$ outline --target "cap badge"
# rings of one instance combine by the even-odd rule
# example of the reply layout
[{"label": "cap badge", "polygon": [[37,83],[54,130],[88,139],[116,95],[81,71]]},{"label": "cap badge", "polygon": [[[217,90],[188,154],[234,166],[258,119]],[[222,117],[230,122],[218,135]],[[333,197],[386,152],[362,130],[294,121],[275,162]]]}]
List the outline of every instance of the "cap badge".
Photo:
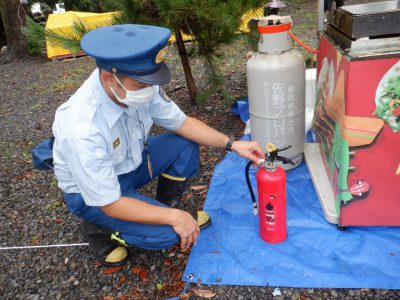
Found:
[{"label": "cap badge", "polygon": [[156,56],[155,60],[156,64],[157,64],[161,63],[164,59],[165,55],[167,51],[167,47],[164,47],[164,48],[160,50]]}]

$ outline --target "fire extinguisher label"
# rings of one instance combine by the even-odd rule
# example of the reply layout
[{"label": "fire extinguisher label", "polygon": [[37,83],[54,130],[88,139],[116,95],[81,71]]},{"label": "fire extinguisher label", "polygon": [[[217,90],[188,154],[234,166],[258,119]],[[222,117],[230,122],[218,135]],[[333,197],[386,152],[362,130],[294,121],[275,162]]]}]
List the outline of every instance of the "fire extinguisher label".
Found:
[{"label": "fire extinguisher label", "polygon": [[268,204],[266,206],[265,216],[267,226],[268,225],[274,225],[275,223],[275,216],[273,208],[273,206],[269,201]]}]

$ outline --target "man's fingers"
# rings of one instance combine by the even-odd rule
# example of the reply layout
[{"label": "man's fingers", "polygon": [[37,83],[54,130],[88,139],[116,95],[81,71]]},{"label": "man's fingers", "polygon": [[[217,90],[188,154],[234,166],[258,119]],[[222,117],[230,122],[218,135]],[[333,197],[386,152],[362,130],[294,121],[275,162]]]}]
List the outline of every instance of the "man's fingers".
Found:
[{"label": "man's fingers", "polygon": [[262,152],[262,150],[258,148],[253,152],[257,152],[256,153],[259,157],[260,158],[265,158],[265,154],[266,153]]},{"label": "man's fingers", "polygon": [[182,250],[185,250],[186,248],[187,238],[181,238],[181,245],[180,245]]},{"label": "man's fingers", "polygon": [[199,228],[197,228],[193,235],[193,245],[195,245],[197,241],[198,237],[200,233],[200,232]]},{"label": "man's fingers", "polygon": [[186,249],[190,248],[190,246],[191,246],[193,242],[193,238],[192,235],[189,235],[189,236],[186,242]]},{"label": "man's fingers", "polygon": [[256,164],[258,163],[259,158],[256,156],[252,154],[249,154],[247,157],[248,159],[252,161]]},{"label": "man's fingers", "polygon": [[265,157],[265,153],[263,152],[261,148],[258,144],[257,142],[252,149],[252,152],[258,155],[259,156],[261,157],[259,158],[263,158]]},{"label": "man's fingers", "polygon": [[191,247],[191,245],[195,245],[197,241],[200,232],[200,230],[196,223],[196,226],[192,232],[188,236],[182,237],[181,235],[181,244],[180,242],[181,250],[184,251],[185,251]]}]

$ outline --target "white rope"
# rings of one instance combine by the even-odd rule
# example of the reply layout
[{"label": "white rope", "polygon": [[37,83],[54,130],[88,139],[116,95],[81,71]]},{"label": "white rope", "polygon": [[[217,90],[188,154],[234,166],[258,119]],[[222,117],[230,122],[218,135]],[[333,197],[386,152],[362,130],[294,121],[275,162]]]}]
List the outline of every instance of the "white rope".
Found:
[{"label": "white rope", "polygon": [[19,6],[17,9],[18,15],[18,17],[20,21],[21,26],[24,26],[24,23],[22,19],[21,19],[19,7],[20,7],[21,7],[27,17],[28,15],[28,14],[25,9],[22,2],[20,0],[19,2]]},{"label": "white rope", "polygon": [[48,248],[67,247],[73,247],[86,246],[90,245],[87,243],[77,243],[73,244],[63,244],[45,245],[27,246],[23,246],[5,247],[0,247],[0,250],[11,250],[30,249]]}]

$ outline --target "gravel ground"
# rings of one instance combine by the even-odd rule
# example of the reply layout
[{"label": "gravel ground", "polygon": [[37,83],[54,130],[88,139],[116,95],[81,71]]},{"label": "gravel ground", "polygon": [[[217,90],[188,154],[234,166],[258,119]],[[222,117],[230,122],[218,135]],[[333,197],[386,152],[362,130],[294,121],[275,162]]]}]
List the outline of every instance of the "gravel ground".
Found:
[{"label": "gravel ground", "polygon": [[[69,98],[94,68],[94,63],[89,57],[79,59],[59,62],[51,62],[44,59],[33,60],[5,65],[0,67],[0,165],[0,215],[0,247],[12,246],[81,243],[85,242],[79,230],[79,220],[69,213],[62,199],[62,194],[52,173],[32,170],[30,152],[33,146],[50,135],[55,109]],[[163,251],[145,251],[138,249],[130,249],[131,259],[118,271],[98,265],[85,246],[77,247],[24,250],[14,250],[0,251],[0,299],[162,299],[176,295],[183,287],[180,279],[188,257],[188,253],[181,253],[175,248]],[[190,286],[186,297],[197,299],[194,290],[199,288],[215,292],[215,299],[400,299],[400,292],[391,290],[353,289],[309,289],[279,288],[282,295],[273,297],[274,287],[220,286]],[[198,118],[228,134],[240,136],[244,128],[239,119],[230,115],[229,102],[221,100],[218,92],[210,96],[205,104],[195,107],[190,105],[176,48],[172,47],[168,55],[168,62],[173,72],[173,80],[164,88],[187,114]],[[234,97],[246,94],[244,61],[248,48],[242,39],[232,45],[221,47],[219,63],[227,78],[226,90]],[[309,44],[316,46],[315,29],[315,2],[310,0],[297,0],[285,13],[293,16],[296,26],[294,31]],[[209,185],[214,167],[224,156],[223,150],[201,147],[200,175],[190,181],[190,186]],[[184,196],[182,208],[193,212],[202,207],[206,193],[189,188]],[[202,60],[194,56],[191,62],[199,89],[203,90],[205,77]],[[148,195],[154,196],[155,182],[142,190]]]}]

